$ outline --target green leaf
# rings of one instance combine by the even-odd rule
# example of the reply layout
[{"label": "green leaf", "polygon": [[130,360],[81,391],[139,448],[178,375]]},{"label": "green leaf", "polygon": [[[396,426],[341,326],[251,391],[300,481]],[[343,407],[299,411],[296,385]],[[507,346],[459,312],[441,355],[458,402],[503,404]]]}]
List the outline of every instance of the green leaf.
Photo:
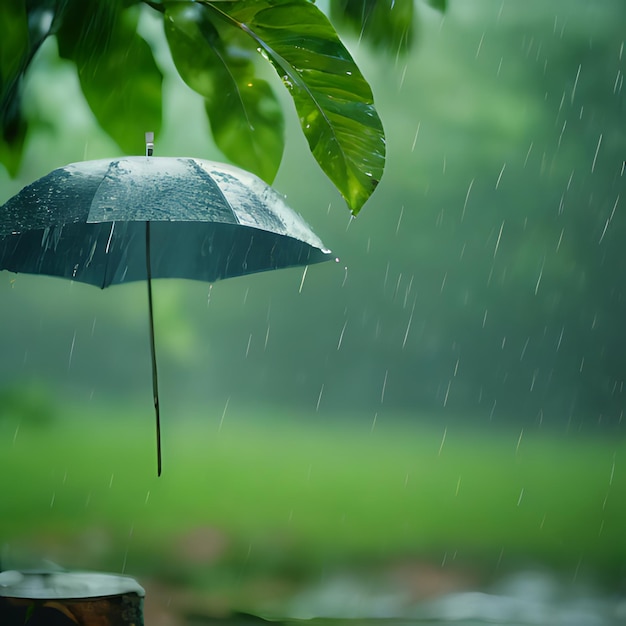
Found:
[{"label": "green leaf", "polygon": [[2,126],[2,136],[0,140],[0,161],[6,168],[11,177],[15,177],[19,170],[21,164],[24,145],[27,132],[27,123],[21,114],[19,107],[20,99],[15,99],[10,111],[7,115],[3,115]]},{"label": "green leaf", "polygon": [[355,216],[373,192],[383,173],[385,156],[385,142],[382,124],[375,109],[370,87],[328,20],[314,5],[305,0],[256,0],[247,2],[221,3],[202,0],[204,4],[248,34],[274,66],[290,92],[300,119],[300,123],[312,153],[321,167],[343,196]]},{"label": "green leaf", "polygon": [[338,23],[344,23],[366,41],[377,47],[401,53],[406,53],[412,44],[414,33],[414,0],[331,0],[331,18]]},{"label": "green leaf", "polygon": [[3,0],[0,4],[0,85],[3,92],[7,86],[22,69],[23,61],[27,54],[29,46],[28,41],[28,23],[25,4],[24,0]]},{"label": "green leaf", "polygon": [[118,144],[125,153],[140,154],[145,150],[144,131],[158,132],[161,126],[161,97],[162,75],[154,60],[149,46],[136,32],[138,13],[133,9],[123,9],[121,0],[69,0],[58,33],[60,55],[76,63],[82,91],[99,124]]},{"label": "green leaf", "polygon": [[447,0],[426,0],[427,4],[443,13],[447,10],[447,4],[448,4]]},{"label": "green leaf", "polygon": [[20,81],[26,66],[29,50],[28,22],[24,0],[4,0],[0,5],[0,162],[4,165],[11,176],[15,176],[19,169],[26,133],[27,125],[21,114]]},{"label": "green leaf", "polygon": [[232,162],[256,174],[269,183],[273,181],[280,165],[284,147],[284,125],[281,108],[268,83],[255,76],[254,59],[256,55],[254,48],[250,49],[249,40],[241,42],[241,35],[221,21],[214,22],[215,16],[205,7],[199,4],[177,3],[167,5],[165,15],[165,31],[173,59],[180,75],[189,86],[205,98],[205,105],[215,143]]}]

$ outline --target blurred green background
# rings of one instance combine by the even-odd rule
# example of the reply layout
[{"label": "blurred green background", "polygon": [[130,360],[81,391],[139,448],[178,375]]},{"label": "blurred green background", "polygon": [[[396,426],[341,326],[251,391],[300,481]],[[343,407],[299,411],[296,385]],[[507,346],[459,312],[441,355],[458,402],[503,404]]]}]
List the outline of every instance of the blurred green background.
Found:
[{"label": "blurred green background", "polygon": [[[358,218],[351,221],[338,194],[313,162],[285,93],[289,122],[287,151],[275,185],[337,255],[339,262],[216,283],[157,282],[154,287],[164,440],[164,476],[156,479],[145,285],[127,285],[103,291],[50,278],[0,273],[0,323],[4,331],[0,361],[0,536],[7,561],[47,558],[72,567],[119,570],[170,588],[202,590],[210,610],[238,608],[279,612],[296,588],[341,569],[389,572],[407,562],[414,574],[427,564],[446,580],[433,593],[450,588],[460,571],[465,585],[474,587],[517,567],[547,567],[573,577],[587,570],[612,588],[624,585],[626,549],[626,449],[623,420],[626,370],[624,217],[626,113],[624,30],[626,7],[621,0],[528,2],[456,1],[442,15],[419,2],[419,39],[408,57],[391,58],[346,35],[344,39],[372,86],[388,140],[388,163],[383,181]],[[116,157],[120,151],[96,126],[69,67],[57,59],[53,41],[47,41],[25,88],[33,126],[19,179],[0,171],[0,202],[52,168],[77,160]],[[158,25],[146,12],[141,26],[166,74],[164,129],[156,139],[156,154],[223,159],[211,143],[201,101],[174,74]]]}]

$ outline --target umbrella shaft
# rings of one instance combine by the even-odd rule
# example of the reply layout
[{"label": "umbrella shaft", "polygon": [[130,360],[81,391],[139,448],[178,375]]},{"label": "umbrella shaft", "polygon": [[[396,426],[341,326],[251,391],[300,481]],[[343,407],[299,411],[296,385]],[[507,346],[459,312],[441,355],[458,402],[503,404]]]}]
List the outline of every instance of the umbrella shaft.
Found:
[{"label": "umbrella shaft", "polygon": [[154,324],[153,308],[152,285],[151,263],[150,240],[150,222],[146,220],[146,240],[145,244],[146,250],[146,271],[148,295],[149,315],[149,326],[152,372],[152,382],[156,424],[157,462],[157,473],[160,477],[162,468],[161,455],[160,411],[159,402],[158,379],[156,356]]}]

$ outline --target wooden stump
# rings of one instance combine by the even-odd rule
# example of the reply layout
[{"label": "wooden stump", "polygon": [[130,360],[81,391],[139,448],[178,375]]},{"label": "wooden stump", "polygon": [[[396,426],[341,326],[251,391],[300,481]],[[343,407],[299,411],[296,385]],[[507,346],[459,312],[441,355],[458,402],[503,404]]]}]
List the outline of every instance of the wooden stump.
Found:
[{"label": "wooden stump", "polygon": [[59,572],[11,572],[0,572],[0,625],[9,626],[143,626],[143,589],[131,578],[97,573]]}]

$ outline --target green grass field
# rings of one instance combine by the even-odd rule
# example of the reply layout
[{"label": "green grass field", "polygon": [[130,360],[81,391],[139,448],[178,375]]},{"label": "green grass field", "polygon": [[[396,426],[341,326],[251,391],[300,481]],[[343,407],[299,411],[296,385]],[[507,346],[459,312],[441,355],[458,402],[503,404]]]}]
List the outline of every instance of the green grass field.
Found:
[{"label": "green grass field", "polygon": [[121,570],[202,583],[203,577],[221,575],[223,584],[235,570],[238,576],[287,575],[306,579],[327,566],[370,566],[400,559],[424,559],[434,563],[472,563],[495,570],[500,565],[540,564],[563,569],[589,568],[610,578],[618,573],[626,561],[626,445],[616,439],[512,430],[473,432],[457,426],[436,427],[379,418],[375,426],[358,420],[320,421],[320,416],[260,415],[232,410],[205,420],[167,420],[164,429],[164,473],[157,479],[152,421],[149,411],[123,413],[118,410],[87,418],[77,414],[37,428],[6,415],[0,423],[1,492],[0,535],[9,552],[24,550],[79,568]]}]

